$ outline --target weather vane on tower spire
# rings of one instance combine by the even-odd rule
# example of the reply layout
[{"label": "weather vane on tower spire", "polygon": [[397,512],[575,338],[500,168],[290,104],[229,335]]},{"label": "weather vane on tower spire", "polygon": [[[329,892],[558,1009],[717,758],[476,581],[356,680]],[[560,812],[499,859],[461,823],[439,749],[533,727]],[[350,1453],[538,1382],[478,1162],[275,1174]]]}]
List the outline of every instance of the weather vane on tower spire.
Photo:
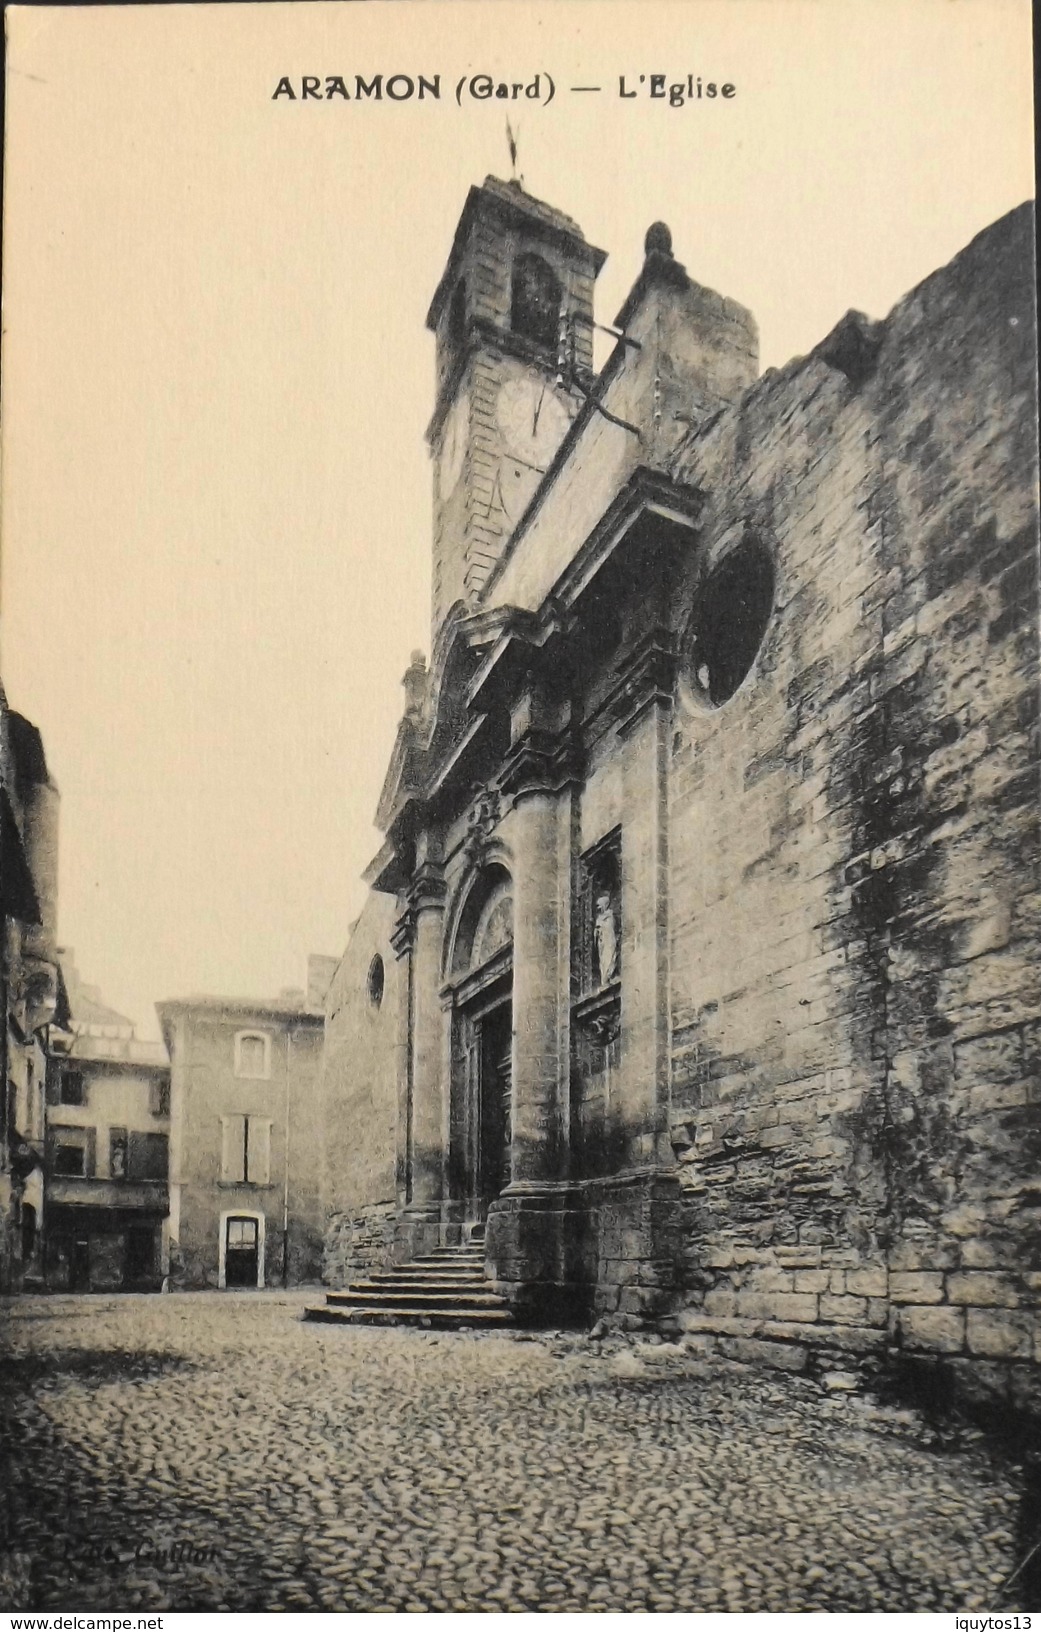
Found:
[{"label": "weather vane on tower spire", "polygon": [[511,163],[511,183],[523,188],[523,176],[519,176],[517,170],[519,129],[515,134],[507,117],[506,124],[506,134]]}]

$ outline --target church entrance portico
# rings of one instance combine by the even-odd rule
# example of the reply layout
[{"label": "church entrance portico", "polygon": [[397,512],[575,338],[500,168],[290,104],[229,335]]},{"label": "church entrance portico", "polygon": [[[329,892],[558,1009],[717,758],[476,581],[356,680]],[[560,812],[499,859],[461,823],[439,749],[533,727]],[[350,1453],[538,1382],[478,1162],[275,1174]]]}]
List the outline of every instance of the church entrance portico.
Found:
[{"label": "church entrance portico", "polygon": [[511,875],[497,862],[474,877],[466,893],[447,955],[452,974],[446,991],[451,1044],[449,1159],[448,1185],[453,1211],[461,1210],[465,1223],[483,1223],[492,1204],[509,1184],[512,1174],[512,1094],[514,1039],[513,976],[513,899]]}]

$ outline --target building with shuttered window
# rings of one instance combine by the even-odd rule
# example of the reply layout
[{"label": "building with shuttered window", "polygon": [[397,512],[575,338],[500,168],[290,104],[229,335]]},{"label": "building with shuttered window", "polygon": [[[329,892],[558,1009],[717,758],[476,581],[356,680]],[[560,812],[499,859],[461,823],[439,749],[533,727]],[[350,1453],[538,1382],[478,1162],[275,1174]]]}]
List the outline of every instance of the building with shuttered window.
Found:
[{"label": "building with shuttered window", "polygon": [[171,1063],[170,1286],[186,1288],[258,1289],[317,1280],[321,1254],[318,1182],[320,1139],[316,1093],[323,1038],[323,1000],[335,960],[312,956],[308,965],[308,991],[286,991],[274,1000],[197,996],[156,1005]]},{"label": "building with shuttered window", "polygon": [[71,951],[60,954],[70,1013],[66,1026],[52,1028],[52,1058],[47,1090],[46,1203],[43,1251],[46,1284],[52,1289],[78,1291],[156,1291],[161,1286],[167,1264],[170,1069],[164,1044],[137,1038],[134,1023],[103,1003],[97,989],[81,982]]}]

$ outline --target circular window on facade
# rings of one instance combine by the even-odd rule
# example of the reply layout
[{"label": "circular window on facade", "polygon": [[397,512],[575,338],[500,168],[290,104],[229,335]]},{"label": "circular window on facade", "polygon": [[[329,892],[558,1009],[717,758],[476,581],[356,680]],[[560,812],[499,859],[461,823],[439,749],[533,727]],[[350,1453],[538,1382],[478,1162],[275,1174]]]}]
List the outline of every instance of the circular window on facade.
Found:
[{"label": "circular window on facade", "polygon": [[750,671],[766,634],[773,606],[774,570],[770,555],[758,541],[749,538],[724,557],[710,573],[698,596],[688,635],[688,655],[697,691],[714,706],[722,705],[734,695]]},{"label": "circular window on facade", "polygon": [[385,974],[383,958],[377,953],[370,963],[367,978],[367,991],[369,1000],[373,1007],[379,1009],[383,999],[385,983]]}]

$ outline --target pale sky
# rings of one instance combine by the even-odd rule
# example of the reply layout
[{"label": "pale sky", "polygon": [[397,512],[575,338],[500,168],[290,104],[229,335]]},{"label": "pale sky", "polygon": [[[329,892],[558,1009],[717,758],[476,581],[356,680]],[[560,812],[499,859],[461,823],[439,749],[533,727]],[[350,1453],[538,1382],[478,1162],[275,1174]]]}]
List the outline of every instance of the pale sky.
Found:
[{"label": "pale sky", "polygon": [[[341,953],[364,896],[359,875],[380,842],[372,820],[403,699],[399,683],[413,647],[429,650],[430,465],[422,435],[433,404],[433,342],[422,324],[470,184],[508,174],[505,117],[518,127],[526,188],[566,211],[610,254],[599,283],[598,319],[611,322],[640,267],[646,226],[664,218],[690,274],[754,310],[766,368],[810,349],[851,306],[877,317],[993,220],[1032,194],[1030,11],[1026,0],[563,0],[550,3],[363,3],[14,9],[9,16],[4,318],[2,675],[11,705],[39,724],[62,796],[60,935],[107,1001],[155,1035],[153,1001],[197,990],[266,996],[303,982],[307,952]],[[440,102],[272,101],[281,75],[440,74]],[[734,98],[685,104],[617,94],[645,73],[734,83]],[[553,102],[455,101],[459,78],[481,72],[522,84],[553,77]]]}]

